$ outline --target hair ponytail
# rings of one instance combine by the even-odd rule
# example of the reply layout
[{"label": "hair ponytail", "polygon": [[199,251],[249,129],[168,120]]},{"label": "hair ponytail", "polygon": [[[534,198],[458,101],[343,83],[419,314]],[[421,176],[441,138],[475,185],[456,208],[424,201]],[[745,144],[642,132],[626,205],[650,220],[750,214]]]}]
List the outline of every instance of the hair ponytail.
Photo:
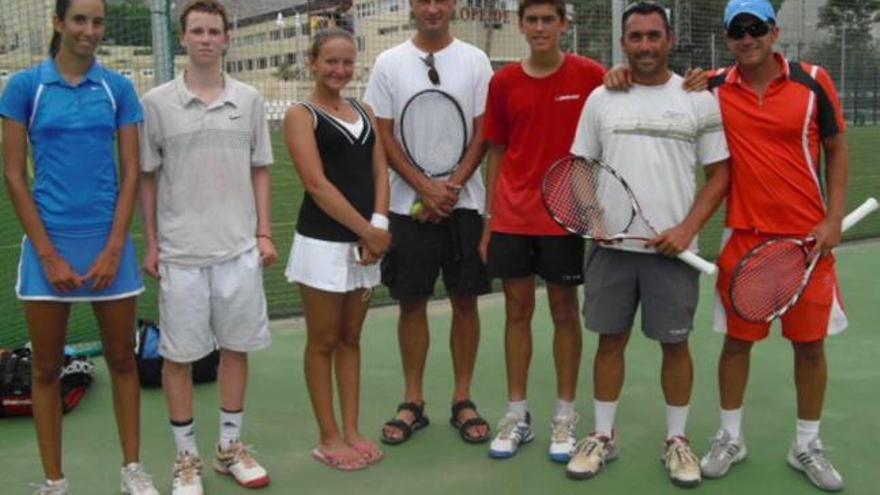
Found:
[{"label": "hair ponytail", "polygon": [[49,54],[52,58],[56,57],[60,48],[60,41],[61,43],[60,35],[57,31],[53,31],[53,34],[50,43],[49,50]]}]

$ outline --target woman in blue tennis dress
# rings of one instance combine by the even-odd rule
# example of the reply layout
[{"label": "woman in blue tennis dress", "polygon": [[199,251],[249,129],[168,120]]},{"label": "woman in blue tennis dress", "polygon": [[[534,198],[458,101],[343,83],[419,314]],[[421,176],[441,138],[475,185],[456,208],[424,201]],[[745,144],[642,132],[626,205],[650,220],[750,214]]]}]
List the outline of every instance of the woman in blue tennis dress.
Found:
[{"label": "woman in blue tennis dress", "polygon": [[[69,493],[61,466],[61,411],[59,381],[69,314],[72,302],[90,302],[100,327],[106,361],[112,378],[114,405],[123,455],[122,483],[124,493],[158,494],[138,463],[139,439],[139,387],[133,353],[133,337],[136,295],[144,291],[129,230],[136,197],[138,169],[137,124],[143,117],[136,92],[128,80],[96,63],[94,53],[104,34],[105,6],[103,0],[56,0],[51,59],[13,75],[0,99],[6,186],[24,232],[16,292],[23,303],[34,354],[32,390],[34,417],[46,481],[36,493],[63,494]],[[29,190],[27,172],[28,142],[33,155],[34,189]],[[101,492],[109,489],[94,487],[83,492]],[[115,157],[117,149],[121,164],[118,175]]]}]

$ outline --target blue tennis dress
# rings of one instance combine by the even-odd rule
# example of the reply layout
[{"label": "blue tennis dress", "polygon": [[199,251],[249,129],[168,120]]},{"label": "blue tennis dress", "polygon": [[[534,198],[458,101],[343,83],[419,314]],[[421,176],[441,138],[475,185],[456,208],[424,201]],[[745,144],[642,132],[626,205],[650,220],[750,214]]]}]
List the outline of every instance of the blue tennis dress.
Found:
[{"label": "blue tennis dress", "polygon": [[[61,77],[52,58],[42,63],[13,75],[0,99],[0,116],[26,125],[33,155],[35,179],[32,195],[41,219],[57,252],[81,275],[87,273],[103,250],[110,233],[118,196],[118,178],[115,157],[116,135],[118,129],[142,121],[142,112],[136,92],[128,79],[95,63],[75,87]],[[110,300],[131,297],[144,291],[132,238],[127,234],[116,277],[109,287],[96,291],[91,288],[91,280],[75,291],[58,292],[49,283],[35,249],[27,237],[23,238],[16,293],[21,300],[82,301]]]}]

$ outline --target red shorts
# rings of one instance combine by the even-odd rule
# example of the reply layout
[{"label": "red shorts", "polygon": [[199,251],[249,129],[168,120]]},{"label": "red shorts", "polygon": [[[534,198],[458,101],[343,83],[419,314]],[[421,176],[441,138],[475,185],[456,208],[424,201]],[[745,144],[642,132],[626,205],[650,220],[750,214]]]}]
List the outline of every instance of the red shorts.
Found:
[{"label": "red shorts", "polygon": [[[781,317],[783,336],[794,342],[811,342],[824,339],[827,335],[840,332],[846,325],[846,318],[841,301],[839,287],[834,266],[835,261],[832,253],[820,259],[807,286],[797,303]],[[720,327],[719,323],[726,323],[726,332],[729,336],[746,341],[758,341],[767,337],[769,333],[770,323],[754,323],[740,318],[732,308],[729,290],[732,274],[739,260],[751,249],[762,242],[776,236],[735,229],[724,246],[717,262],[719,270],[716,285],[717,293],[723,306],[724,316],[716,314],[716,328]],[[723,318],[722,322],[718,321],[719,316]]]}]

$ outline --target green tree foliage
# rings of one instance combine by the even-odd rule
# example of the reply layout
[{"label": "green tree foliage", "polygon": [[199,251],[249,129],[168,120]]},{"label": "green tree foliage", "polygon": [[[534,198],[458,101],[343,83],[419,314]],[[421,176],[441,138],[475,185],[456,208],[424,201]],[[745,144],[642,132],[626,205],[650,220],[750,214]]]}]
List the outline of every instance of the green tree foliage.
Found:
[{"label": "green tree foliage", "polygon": [[129,46],[141,46],[148,47],[152,46],[151,17],[151,9],[140,0],[123,0],[119,2],[108,3],[107,12],[105,42],[109,44]]}]

